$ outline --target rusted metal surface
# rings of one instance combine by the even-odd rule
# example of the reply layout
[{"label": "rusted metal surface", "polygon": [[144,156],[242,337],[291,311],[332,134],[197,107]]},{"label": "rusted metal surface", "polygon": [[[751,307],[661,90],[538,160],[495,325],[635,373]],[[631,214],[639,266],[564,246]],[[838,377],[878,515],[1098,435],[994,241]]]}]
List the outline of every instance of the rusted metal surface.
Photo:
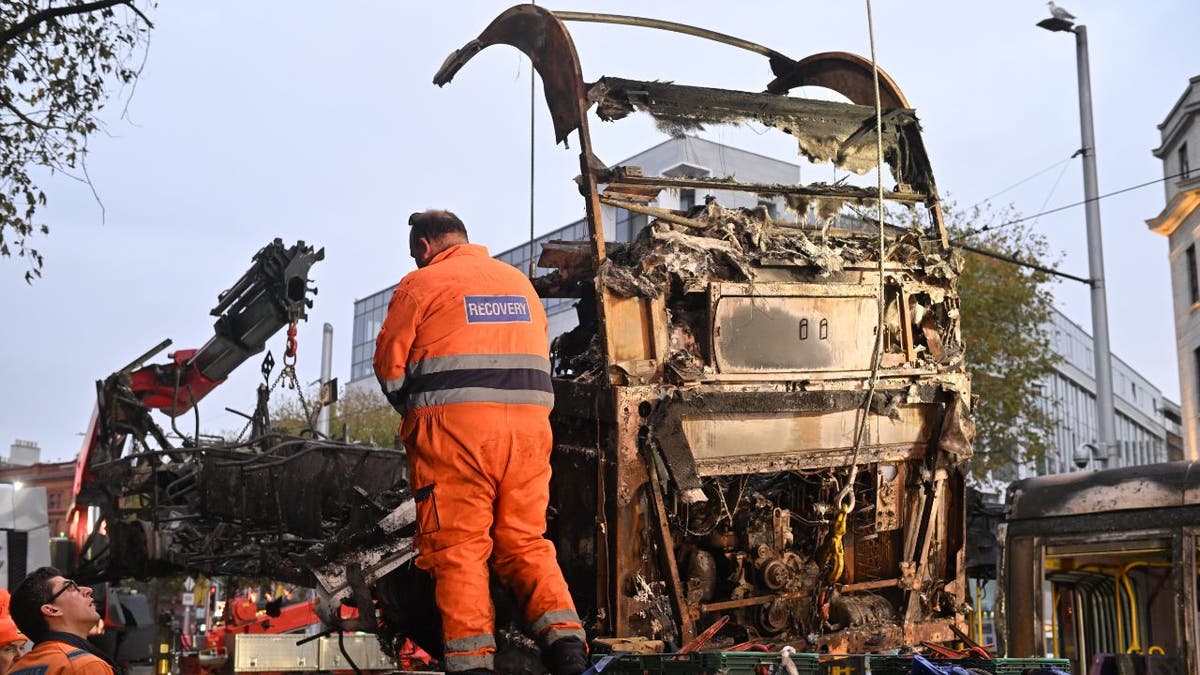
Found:
[{"label": "rusted metal surface", "polygon": [[1009,489],[1009,522],[1029,518],[1081,515],[1118,510],[1176,507],[1200,505],[1200,463],[1182,461],[1145,466],[1127,467],[1099,472],[1080,472],[1041,477],[1014,482]]},{"label": "rusted metal surface", "polygon": [[567,30],[551,12],[533,5],[517,5],[501,14],[474,40],[449,55],[435,75],[433,82],[440,87],[446,85],[468,61],[485,48],[499,44],[509,45],[521,51],[529,58],[542,80],[546,99],[552,117],[556,141],[563,144],[571,133],[580,129],[585,123],[585,110],[580,104],[585,96],[581,73],[572,40]]},{"label": "rusted metal surface", "polygon": [[[816,183],[805,185],[790,185],[775,183],[747,183],[727,178],[645,177],[611,174],[615,176],[607,185],[605,193],[628,192],[636,195],[639,189],[644,191],[650,188],[689,188],[703,190],[731,190],[764,194],[783,194],[803,196],[840,198],[850,200],[865,200],[875,198],[877,191],[855,186],[840,186]],[[900,202],[923,202],[928,196],[914,192],[898,192],[885,190],[884,194],[887,199]],[[619,169],[629,167],[615,167]]]},{"label": "rusted metal surface", "polygon": [[[783,63],[772,69],[778,77],[767,86],[767,91],[774,94],[786,94],[795,88],[805,86],[817,86],[827,88],[842,94],[857,105],[874,105],[874,77],[870,61],[858,55],[846,52],[826,52],[808,56],[791,64]],[[879,69],[879,79],[882,108],[910,108],[909,103],[895,82],[883,69]]]}]

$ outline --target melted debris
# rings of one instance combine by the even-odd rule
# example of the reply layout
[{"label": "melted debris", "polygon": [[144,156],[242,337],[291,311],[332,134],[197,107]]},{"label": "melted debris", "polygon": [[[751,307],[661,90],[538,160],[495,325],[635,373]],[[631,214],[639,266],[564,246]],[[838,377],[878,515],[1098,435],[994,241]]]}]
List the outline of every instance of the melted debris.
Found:
[{"label": "melted debris", "polygon": [[[704,225],[703,230],[657,220],[643,230],[631,245],[616,246],[601,268],[600,274],[606,287],[620,296],[658,297],[676,284],[689,287],[711,281],[753,281],[755,266],[771,263],[781,263],[810,269],[822,278],[844,270],[847,265],[856,265],[877,260],[874,238],[868,234],[845,236],[819,236],[794,227],[779,227],[763,207],[729,209],[711,199],[706,205],[692,214],[690,219]],[[918,231],[898,230],[887,251],[887,260],[921,268],[932,278],[955,279],[962,267],[962,257],[956,253],[947,258],[924,244]]]},{"label": "melted debris", "polygon": [[[876,128],[875,112],[872,107],[832,102],[664,83],[637,81],[605,76],[592,85],[588,93],[589,100],[596,103],[597,116],[606,121],[622,119],[636,110],[648,112],[662,131],[671,135],[696,132],[708,125],[742,124],[751,119],[796,137],[800,154],[819,164],[831,162],[841,168],[861,174],[875,169],[877,165]],[[901,172],[902,164],[896,160],[905,148],[903,141],[907,131],[920,128],[912,110],[892,109],[883,114],[882,139],[885,154],[894,171]],[[924,176],[914,177],[924,188],[930,181]]]},{"label": "melted debris", "polygon": [[[708,308],[702,291],[709,282],[724,281],[754,283],[768,267],[786,267],[820,280],[852,269],[872,268],[877,263],[878,235],[867,227],[828,234],[775,222],[764,208],[726,208],[710,197],[706,204],[687,215],[693,226],[654,220],[631,244],[609,244],[609,254],[598,272],[604,286],[618,296],[656,298],[666,296],[669,321],[669,353],[664,365],[675,383],[702,379],[709,361]],[[909,296],[909,308],[918,338],[910,364],[920,367],[934,367],[962,360],[962,342],[958,330],[957,302],[940,286],[958,277],[964,261],[957,251],[946,254],[919,230],[888,227],[884,262],[901,265],[932,284]],[[604,375],[604,355],[589,306],[580,308],[580,325],[556,339],[551,351],[556,376],[590,382]],[[897,353],[902,319],[896,296],[888,296],[885,315],[885,349]],[[837,215],[826,210],[820,217],[834,219]],[[807,210],[815,201],[797,205]]]}]

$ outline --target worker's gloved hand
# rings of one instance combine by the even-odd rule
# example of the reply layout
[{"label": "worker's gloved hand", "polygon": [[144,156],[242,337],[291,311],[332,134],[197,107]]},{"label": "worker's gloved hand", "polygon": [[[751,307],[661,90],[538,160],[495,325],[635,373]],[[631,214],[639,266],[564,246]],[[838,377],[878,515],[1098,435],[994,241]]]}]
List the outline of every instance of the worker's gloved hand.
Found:
[{"label": "worker's gloved hand", "polygon": [[589,669],[590,665],[588,658],[587,648],[584,642],[576,637],[565,637],[554,642],[542,650],[542,658],[544,663],[551,675],[580,675]]}]

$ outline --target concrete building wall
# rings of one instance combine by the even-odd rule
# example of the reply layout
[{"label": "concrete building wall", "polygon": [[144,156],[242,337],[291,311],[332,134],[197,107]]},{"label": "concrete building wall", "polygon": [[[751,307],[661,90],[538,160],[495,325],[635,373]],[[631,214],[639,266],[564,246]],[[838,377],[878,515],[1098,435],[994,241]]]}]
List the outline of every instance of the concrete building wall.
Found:
[{"label": "concrete building wall", "polygon": [[1198,177],[1200,166],[1200,136],[1197,129],[1196,118],[1200,108],[1200,75],[1190,79],[1188,86],[1162,123],[1158,127],[1161,137],[1161,146],[1152,152],[1164,163],[1164,176],[1173,176],[1183,172],[1185,168],[1190,168],[1192,174],[1164,182],[1165,200],[1168,204],[1180,191],[1188,188],[1186,184]]},{"label": "concrete building wall", "polygon": [[[1200,426],[1197,422],[1200,418],[1200,294],[1193,291],[1200,288],[1200,240],[1200,209],[1185,217],[1177,229],[1168,236],[1171,273],[1177,359],[1178,363],[1185,451],[1190,459],[1200,459]],[[1188,257],[1197,262],[1189,265]]]},{"label": "concrete building wall", "polygon": [[0,483],[19,483],[25,487],[44,488],[50,536],[56,536],[67,531],[69,511],[73,501],[73,489],[75,473],[75,461],[55,463],[37,463],[30,465],[16,465],[8,463],[0,463]]},{"label": "concrete building wall", "polygon": [[1181,394],[1181,434],[1187,459],[1200,459],[1200,323],[1200,185],[1200,122],[1200,76],[1192,77],[1184,92],[1160,125],[1161,145],[1152,152],[1163,164],[1165,207],[1159,215],[1147,221],[1151,230],[1167,237]]}]

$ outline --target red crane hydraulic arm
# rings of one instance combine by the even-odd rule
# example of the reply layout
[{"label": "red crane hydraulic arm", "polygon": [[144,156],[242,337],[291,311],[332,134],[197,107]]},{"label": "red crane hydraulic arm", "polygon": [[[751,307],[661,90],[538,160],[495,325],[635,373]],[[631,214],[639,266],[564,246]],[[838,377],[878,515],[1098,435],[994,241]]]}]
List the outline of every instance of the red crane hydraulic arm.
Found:
[{"label": "red crane hydraulic arm", "polygon": [[[105,494],[92,495],[89,486],[94,469],[121,456],[129,436],[145,442],[149,435],[160,449],[173,447],[149,414],[156,409],[173,418],[187,412],[243,362],[264,349],[267,341],[283,327],[295,325],[312,305],[309,295],[317,290],[309,285],[308,272],[313,263],[324,259],[324,249],[315,250],[301,241],[289,248],[278,238],[253,255],[251,268],[227,290],[221,293],[211,314],[217,317],[213,336],[199,349],[178,350],[168,355],[168,363],[143,365],[172,343],[168,338],[97,384],[97,401],[77,465],[74,489],[76,509],[105,500]],[[84,536],[82,518],[74,518],[72,536]],[[196,441],[184,438],[184,446]]]},{"label": "red crane hydraulic arm", "polygon": [[267,340],[279,330],[304,318],[313,301],[306,298],[309,291],[307,273],[312,264],[324,258],[324,248],[315,252],[302,241],[286,249],[281,240],[277,239],[254,255],[253,266],[233,286],[218,296],[218,303],[210,312],[216,319],[213,337],[200,349],[178,350],[169,356],[169,363],[141,367],[129,373],[130,387],[143,406],[160,410],[172,417],[185,413],[243,362],[263,350]]}]

